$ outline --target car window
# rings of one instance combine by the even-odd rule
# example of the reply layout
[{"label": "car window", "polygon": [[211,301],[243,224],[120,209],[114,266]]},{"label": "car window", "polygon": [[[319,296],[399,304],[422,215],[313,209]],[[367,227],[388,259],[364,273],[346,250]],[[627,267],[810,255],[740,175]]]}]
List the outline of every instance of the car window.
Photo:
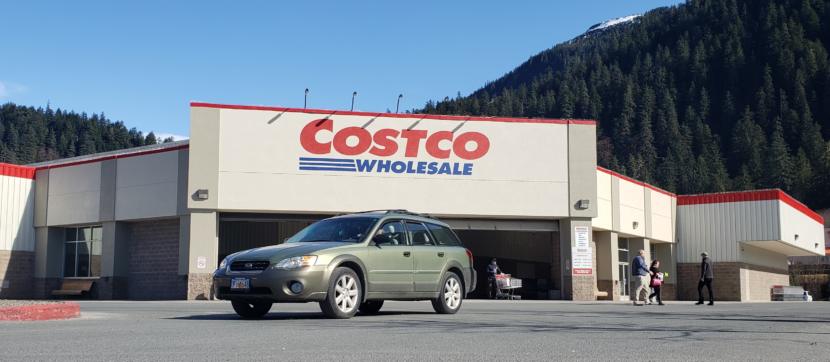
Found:
[{"label": "car window", "polygon": [[393,246],[402,245],[406,245],[406,237],[403,223],[400,221],[392,221],[384,224],[377,231],[373,240],[380,245],[389,245]]},{"label": "car window", "polygon": [[451,246],[462,246],[461,242],[453,231],[447,227],[435,224],[427,223],[427,226],[431,232],[436,241],[438,245]]},{"label": "car window", "polygon": [[408,234],[411,245],[417,246],[418,245],[435,245],[429,233],[426,228],[423,224],[417,222],[407,221],[406,224]]},{"label": "car window", "polygon": [[344,218],[332,218],[319,221],[305,228],[287,240],[286,243],[307,242],[323,242],[327,241],[348,242],[362,242],[366,237],[373,225],[377,222],[377,218],[361,217],[348,217]]}]

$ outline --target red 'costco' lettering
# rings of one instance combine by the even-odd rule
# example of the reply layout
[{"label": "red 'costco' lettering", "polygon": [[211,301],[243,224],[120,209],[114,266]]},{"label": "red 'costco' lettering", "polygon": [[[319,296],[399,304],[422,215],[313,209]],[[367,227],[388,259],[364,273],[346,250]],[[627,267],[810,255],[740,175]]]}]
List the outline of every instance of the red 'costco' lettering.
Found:
[{"label": "red 'costco' lettering", "polygon": [[[422,145],[428,155],[437,159],[448,159],[453,155],[466,160],[474,160],[482,157],[489,151],[490,143],[489,138],[480,132],[467,132],[456,135],[450,131],[438,131],[430,134],[427,130],[409,130],[381,129],[372,133],[364,128],[353,126],[343,128],[334,132],[334,121],[330,119],[320,119],[311,122],[304,126],[300,135],[301,146],[308,152],[314,154],[329,154],[333,150],[341,155],[352,156],[359,155],[367,152],[373,155],[382,157],[394,155],[402,145],[405,157],[414,158],[419,156]],[[333,134],[330,142],[322,142],[318,140],[318,134],[322,132]]]}]

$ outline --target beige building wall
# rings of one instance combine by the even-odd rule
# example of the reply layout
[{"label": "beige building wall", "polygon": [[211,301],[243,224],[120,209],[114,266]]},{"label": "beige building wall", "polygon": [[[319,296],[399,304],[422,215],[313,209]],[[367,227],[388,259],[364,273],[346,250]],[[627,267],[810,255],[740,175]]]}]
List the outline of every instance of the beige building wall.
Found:
[{"label": "beige building wall", "polygon": [[[290,110],[238,109],[192,106],[189,195],[200,189],[208,191],[208,200],[189,200],[190,209],[211,209],[229,211],[304,213],[336,213],[370,209],[403,208],[444,216],[502,218],[552,218],[567,217],[574,213],[593,216],[593,206],[587,210],[573,210],[571,198],[595,201],[592,170],[582,186],[569,189],[569,152],[583,158],[593,154],[594,126],[568,122],[506,121],[474,118],[455,120],[390,115],[318,114]],[[324,155],[311,154],[301,147],[299,139],[301,130],[310,123],[325,118],[333,120],[333,132],[326,130],[318,132],[316,142],[332,142],[333,134],[346,127],[360,127],[374,133],[382,129],[402,130],[413,129],[430,132],[450,131],[457,135],[472,132],[484,133],[489,139],[490,147],[487,155],[475,160],[463,160],[454,155],[447,159],[434,159],[426,153],[422,141],[417,157],[406,157],[402,138],[396,153],[385,158],[368,155],[345,156],[334,152]],[[321,157],[378,159],[402,161],[449,162],[473,163],[472,176],[312,171],[298,170],[298,158]],[[581,175],[596,162],[580,160],[589,164],[575,166]],[[372,190],[372,192],[343,192],[343,190]],[[569,136],[578,141],[569,146]],[[447,140],[440,148],[451,147]]]},{"label": "beige building wall", "polygon": [[179,152],[172,151],[152,154],[144,156],[123,158],[117,160],[116,194],[115,218],[119,220],[129,220],[175,216],[177,212],[178,200],[178,172]]},{"label": "beige building wall", "polygon": [[99,162],[49,169],[48,204],[47,224],[50,226],[83,224],[88,223],[95,223],[100,221],[101,166]]}]

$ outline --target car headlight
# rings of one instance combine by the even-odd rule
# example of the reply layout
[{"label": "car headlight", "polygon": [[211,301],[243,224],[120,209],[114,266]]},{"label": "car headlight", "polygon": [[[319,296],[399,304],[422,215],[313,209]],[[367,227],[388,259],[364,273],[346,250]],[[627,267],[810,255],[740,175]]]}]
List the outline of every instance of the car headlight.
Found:
[{"label": "car headlight", "polygon": [[282,260],[277,263],[273,266],[274,269],[291,270],[314,265],[318,256],[310,255],[308,256],[300,256],[288,258]]},{"label": "car headlight", "polygon": [[227,258],[223,258],[219,265],[219,269],[225,269],[227,265],[228,258],[226,257]]}]

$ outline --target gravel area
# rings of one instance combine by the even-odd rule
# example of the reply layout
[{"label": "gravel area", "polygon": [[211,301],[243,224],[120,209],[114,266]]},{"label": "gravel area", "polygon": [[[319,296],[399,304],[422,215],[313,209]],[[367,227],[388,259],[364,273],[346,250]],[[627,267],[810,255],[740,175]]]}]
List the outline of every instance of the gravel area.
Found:
[{"label": "gravel area", "polygon": [[18,300],[0,299],[0,309],[7,308],[24,306],[33,305],[48,304],[63,303],[62,301],[50,300]]}]

